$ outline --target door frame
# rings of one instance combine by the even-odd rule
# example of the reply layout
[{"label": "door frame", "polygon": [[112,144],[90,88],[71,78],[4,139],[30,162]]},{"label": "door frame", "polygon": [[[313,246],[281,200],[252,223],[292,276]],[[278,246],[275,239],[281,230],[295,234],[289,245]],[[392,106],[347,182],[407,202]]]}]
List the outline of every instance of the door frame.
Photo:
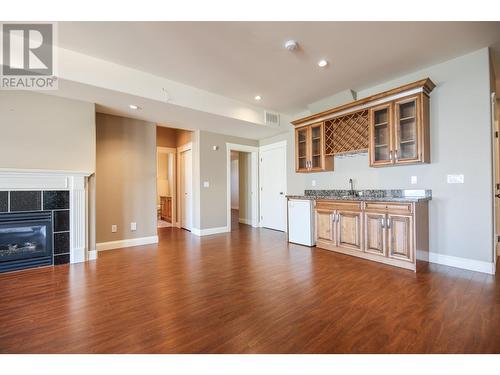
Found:
[{"label": "door frame", "polygon": [[[190,142],[176,148],[177,152],[176,162],[177,164],[176,169],[179,173],[176,176],[176,190],[180,192],[181,190],[180,186],[181,182],[180,176],[180,171],[181,165],[180,166],[181,158],[181,153],[187,151],[191,150],[191,169],[193,169],[193,153],[192,142]],[[182,205],[180,201],[180,193],[177,198],[178,199],[176,203],[178,208],[177,212],[180,214],[176,216],[176,227],[181,229],[182,217],[182,211],[181,209]],[[194,203],[194,176],[192,172],[191,185],[192,203],[191,206],[191,231],[192,231],[194,224],[193,225]]]},{"label": "door frame", "polygon": [[[283,149],[285,164],[284,193],[286,197],[288,189],[287,183],[288,165],[287,144],[287,140],[283,140],[271,144],[265,145],[259,147],[259,160],[261,160],[261,155],[262,151],[267,151],[272,149],[281,148]],[[261,171],[259,167],[259,193],[262,191],[262,180]],[[288,218],[286,213],[285,216],[285,233],[289,232],[288,231]],[[262,202],[261,198],[259,194],[259,212],[262,212]],[[262,221],[259,215],[258,225],[262,228]],[[288,208],[286,204],[285,210],[288,212]]]},{"label": "door frame", "polygon": [[226,143],[226,207],[227,205],[226,215],[227,231],[231,232],[231,151],[246,152],[251,154],[251,209],[251,223],[252,227],[259,227],[259,208],[258,201],[259,203],[258,184],[258,165],[259,147],[230,143]]},{"label": "door frame", "polygon": [[497,261],[497,259],[500,255],[500,245],[498,239],[500,235],[497,231],[497,221],[500,220],[500,216],[497,210],[497,200],[496,196],[497,192],[500,192],[500,189],[497,189],[497,183],[500,183],[500,136],[496,138],[496,132],[500,132],[500,117],[499,115],[500,107],[497,102],[496,93],[492,92],[491,95],[491,118],[492,140],[493,177],[492,180],[493,184],[492,189],[493,196],[492,200],[493,210],[493,232],[494,236],[493,241],[493,273],[495,273]]},{"label": "door frame", "polygon": [[156,168],[157,172],[156,177],[156,187],[158,190],[158,174],[159,160],[158,156],[161,154],[173,154],[173,180],[174,178],[172,197],[172,226],[175,226],[177,222],[177,178],[178,180],[177,171],[177,149],[169,147],[163,147],[157,146],[156,151]]}]

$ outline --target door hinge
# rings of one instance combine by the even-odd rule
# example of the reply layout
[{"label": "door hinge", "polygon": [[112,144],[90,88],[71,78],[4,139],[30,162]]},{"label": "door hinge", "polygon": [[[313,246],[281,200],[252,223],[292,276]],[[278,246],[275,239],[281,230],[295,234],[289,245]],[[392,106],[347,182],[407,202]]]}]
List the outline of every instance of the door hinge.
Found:
[{"label": "door hinge", "polygon": [[499,136],[499,132],[497,131],[495,131],[495,138],[498,138]]},{"label": "door hinge", "polygon": [[500,244],[500,236],[497,236],[497,242],[499,242]]},{"label": "door hinge", "polygon": [[496,189],[499,190],[500,190],[500,183],[497,183],[496,185]]}]

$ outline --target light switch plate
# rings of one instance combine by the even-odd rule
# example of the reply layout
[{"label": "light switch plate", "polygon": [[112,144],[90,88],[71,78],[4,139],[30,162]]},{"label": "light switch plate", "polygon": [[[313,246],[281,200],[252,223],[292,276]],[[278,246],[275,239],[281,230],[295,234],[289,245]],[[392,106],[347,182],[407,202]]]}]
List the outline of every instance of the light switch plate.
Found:
[{"label": "light switch plate", "polygon": [[417,176],[411,176],[411,184],[417,184]]},{"label": "light switch plate", "polygon": [[314,188],[316,185],[316,180],[312,180],[312,181],[311,183]]},{"label": "light switch plate", "polygon": [[131,231],[136,231],[137,229],[137,223],[135,222],[131,222],[130,227]]},{"label": "light switch plate", "polygon": [[464,175],[462,174],[458,174],[460,175],[447,175],[447,183],[450,184],[463,184],[464,182]]},{"label": "light switch plate", "polygon": [[117,225],[112,225],[111,231],[112,233],[116,233],[117,231]]},{"label": "light switch plate", "polygon": [[204,181],[203,183],[203,187],[206,188],[210,187],[209,186],[209,181]]}]

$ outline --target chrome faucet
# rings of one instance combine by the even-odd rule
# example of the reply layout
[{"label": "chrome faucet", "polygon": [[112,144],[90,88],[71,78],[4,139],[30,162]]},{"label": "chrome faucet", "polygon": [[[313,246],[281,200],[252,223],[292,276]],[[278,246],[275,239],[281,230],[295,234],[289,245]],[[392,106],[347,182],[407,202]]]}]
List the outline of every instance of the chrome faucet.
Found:
[{"label": "chrome faucet", "polygon": [[351,196],[355,196],[356,194],[353,188],[353,182],[352,178],[349,179],[350,189],[350,194]]}]

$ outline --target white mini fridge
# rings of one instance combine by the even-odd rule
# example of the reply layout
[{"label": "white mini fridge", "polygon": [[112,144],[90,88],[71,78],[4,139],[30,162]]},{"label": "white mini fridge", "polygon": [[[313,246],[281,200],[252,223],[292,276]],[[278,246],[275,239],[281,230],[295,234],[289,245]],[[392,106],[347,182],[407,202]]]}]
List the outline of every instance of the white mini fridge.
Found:
[{"label": "white mini fridge", "polygon": [[313,208],[314,201],[307,199],[288,199],[288,242],[309,246],[315,246],[314,231],[314,212]]}]

